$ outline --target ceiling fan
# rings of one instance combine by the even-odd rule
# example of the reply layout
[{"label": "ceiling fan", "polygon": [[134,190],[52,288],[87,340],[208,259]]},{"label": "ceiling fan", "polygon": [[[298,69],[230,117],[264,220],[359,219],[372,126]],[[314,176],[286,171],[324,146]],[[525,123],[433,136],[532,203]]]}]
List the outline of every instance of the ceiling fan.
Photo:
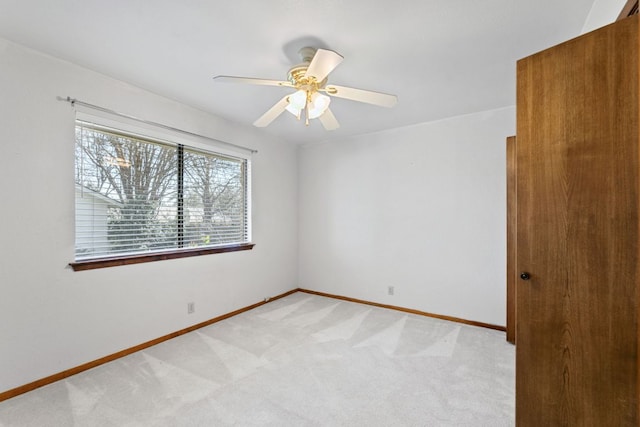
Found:
[{"label": "ceiling fan", "polygon": [[327,76],[342,62],[343,57],[334,51],[309,47],[303,47],[299,52],[303,62],[294,66],[289,70],[287,80],[283,81],[219,75],[213,79],[220,82],[242,83],[258,85],[279,86],[296,89],[294,93],[288,94],[281,99],[263,115],[252,124],[258,127],[266,127],[281,114],[286,110],[296,116],[300,120],[304,116],[306,126],[310,125],[308,120],[318,118],[325,130],[334,130],[340,126],[337,120],[329,108],[332,96],[385,107],[393,107],[397,102],[397,97],[393,95],[348,87],[327,84]]}]

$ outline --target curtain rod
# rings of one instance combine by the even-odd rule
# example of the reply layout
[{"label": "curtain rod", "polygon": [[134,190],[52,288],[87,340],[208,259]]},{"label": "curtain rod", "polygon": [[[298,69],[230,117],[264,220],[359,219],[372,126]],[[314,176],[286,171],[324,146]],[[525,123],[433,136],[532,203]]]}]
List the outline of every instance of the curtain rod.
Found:
[{"label": "curtain rod", "polygon": [[245,147],[224,141],[218,140],[213,138],[177,128],[159,123],[142,119],[126,114],[102,107],[81,101],[67,96],[66,98],[60,97],[56,97],[60,101],[65,101],[70,103],[72,107],[76,105],[79,105],[125,118],[146,124],[177,132],[188,135],[206,139],[218,143],[232,147],[248,151],[252,153],[257,153],[257,150]]}]

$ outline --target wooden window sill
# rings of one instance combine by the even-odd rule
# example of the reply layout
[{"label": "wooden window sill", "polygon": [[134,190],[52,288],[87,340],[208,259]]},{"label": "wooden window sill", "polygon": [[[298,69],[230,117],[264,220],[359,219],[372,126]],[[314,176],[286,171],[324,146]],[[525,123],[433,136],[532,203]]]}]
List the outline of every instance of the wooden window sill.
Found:
[{"label": "wooden window sill", "polygon": [[231,252],[250,250],[254,247],[253,243],[238,244],[207,248],[197,248],[170,252],[112,257],[73,262],[69,264],[74,271],[79,271],[135,264],[165,260],[213,254]]}]

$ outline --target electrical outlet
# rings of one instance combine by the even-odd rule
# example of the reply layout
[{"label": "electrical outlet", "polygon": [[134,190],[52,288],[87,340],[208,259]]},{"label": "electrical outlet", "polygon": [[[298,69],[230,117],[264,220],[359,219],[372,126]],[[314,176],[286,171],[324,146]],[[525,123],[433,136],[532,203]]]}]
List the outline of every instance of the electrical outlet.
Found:
[{"label": "electrical outlet", "polygon": [[388,286],[388,295],[394,295],[394,286]]},{"label": "electrical outlet", "polygon": [[195,303],[193,302],[189,302],[187,305],[187,310],[188,314],[191,314],[195,312]]}]

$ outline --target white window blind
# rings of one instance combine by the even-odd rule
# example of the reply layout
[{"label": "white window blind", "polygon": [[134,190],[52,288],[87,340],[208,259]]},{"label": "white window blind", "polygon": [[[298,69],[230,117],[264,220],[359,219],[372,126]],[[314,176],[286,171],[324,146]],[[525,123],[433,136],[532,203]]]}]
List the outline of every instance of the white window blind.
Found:
[{"label": "white window blind", "polygon": [[84,121],[76,120],[75,176],[76,194],[76,261],[204,247],[212,247],[249,242],[249,194],[248,190],[249,164],[247,159],[224,155],[142,136]]}]

